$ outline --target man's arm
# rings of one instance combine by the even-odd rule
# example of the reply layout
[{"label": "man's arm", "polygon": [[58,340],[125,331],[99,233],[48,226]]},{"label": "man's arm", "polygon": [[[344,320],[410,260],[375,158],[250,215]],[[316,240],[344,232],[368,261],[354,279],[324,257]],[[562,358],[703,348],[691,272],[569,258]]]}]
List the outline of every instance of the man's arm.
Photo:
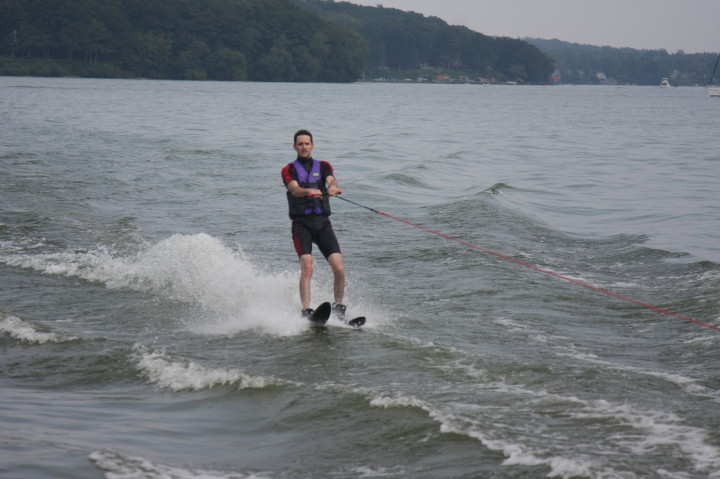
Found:
[{"label": "man's arm", "polygon": [[293,166],[290,164],[283,168],[281,175],[282,174],[283,181],[289,193],[296,197],[305,197],[311,195],[321,194],[320,190],[301,187],[296,178],[296,174]]},{"label": "man's arm", "polygon": [[340,190],[337,182],[334,176],[329,176],[326,178],[326,182],[328,193],[328,195],[332,196],[336,196],[341,193],[341,190]]},{"label": "man's arm", "polygon": [[[322,196],[322,192],[318,189],[301,187],[295,178],[295,173],[292,165],[287,165],[282,171],[283,180],[289,193],[296,197],[317,196]],[[323,162],[323,168],[326,168],[325,172],[328,173],[325,179],[328,193],[331,197],[341,193],[337,181],[333,175],[332,167],[327,163]]]},{"label": "man's arm", "polygon": [[329,196],[336,196],[341,193],[336,179],[334,176],[334,170],[332,166],[329,162],[322,161],[321,165],[325,179],[327,190]]},{"label": "man's arm", "polygon": [[308,188],[304,188],[300,186],[297,180],[291,180],[286,186],[288,190],[293,196],[298,197],[314,196],[318,195],[322,196],[322,192],[318,189]]}]

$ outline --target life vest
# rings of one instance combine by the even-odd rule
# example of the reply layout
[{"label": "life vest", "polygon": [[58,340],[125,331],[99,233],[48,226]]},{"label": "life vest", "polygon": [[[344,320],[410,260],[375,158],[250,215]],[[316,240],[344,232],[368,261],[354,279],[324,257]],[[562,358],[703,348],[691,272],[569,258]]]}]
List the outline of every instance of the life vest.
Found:
[{"label": "life vest", "polygon": [[321,165],[319,161],[313,159],[311,170],[307,171],[300,161],[296,160],[292,164],[295,169],[299,185],[304,188],[310,188],[319,189],[323,194],[322,198],[296,197],[288,191],[287,195],[289,206],[289,213],[291,218],[294,217],[314,214],[323,215],[330,215],[330,204],[324,179],[322,176]]}]

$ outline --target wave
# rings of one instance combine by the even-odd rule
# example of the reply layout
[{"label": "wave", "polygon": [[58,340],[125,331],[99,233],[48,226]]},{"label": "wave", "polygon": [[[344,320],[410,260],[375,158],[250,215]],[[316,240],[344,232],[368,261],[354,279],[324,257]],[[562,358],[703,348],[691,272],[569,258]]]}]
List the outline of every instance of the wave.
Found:
[{"label": "wave", "polygon": [[[242,259],[240,254],[234,254],[218,240],[206,234],[190,235],[175,235],[152,246],[134,256],[117,256],[109,247],[101,246],[94,250],[81,250],[42,254],[2,255],[0,259],[5,264],[34,270],[49,274],[81,278],[88,281],[102,283],[113,290],[124,288],[148,292],[162,293],[169,297],[180,300],[203,299],[203,294],[197,290],[208,282],[216,285],[222,282],[215,279],[219,271],[228,274],[228,269],[221,266],[227,262],[235,260],[232,269],[237,279],[245,279],[255,275],[250,264]],[[204,300],[210,303],[213,298],[209,297]]]},{"label": "wave", "polygon": [[171,358],[165,352],[151,351],[141,345],[135,345],[133,352],[134,361],[142,376],[146,377],[150,382],[162,388],[178,391],[190,390],[197,391],[224,386],[235,386],[239,389],[263,388],[274,385],[284,385],[284,382],[251,375],[237,369],[217,368],[209,368],[190,361],[182,361]]},{"label": "wave", "polygon": [[497,434],[482,432],[491,430],[495,428],[485,426],[465,413],[457,411],[447,412],[441,407],[437,407],[426,401],[402,394],[369,393],[370,406],[386,408],[416,408],[425,412],[434,421],[439,424],[439,431],[443,434],[453,434],[479,441],[483,446],[490,450],[502,453],[506,458],[502,464],[506,466],[518,465],[533,466],[549,466],[551,470],[547,477],[562,477],[567,478],[581,476],[592,476],[591,471],[598,468],[599,464],[591,461],[546,454],[531,445],[521,444],[520,439],[514,440],[509,437],[492,437]]},{"label": "wave", "polygon": [[514,189],[513,187],[505,183],[500,182],[502,183],[497,183],[488,188],[483,189],[481,192],[484,193],[490,193],[496,195],[501,193],[501,190],[506,189]]},{"label": "wave", "polygon": [[673,384],[683,389],[686,393],[697,396],[709,398],[720,403],[720,391],[710,389],[703,385],[699,379],[691,378],[679,373],[659,371],[614,362],[602,359],[594,354],[578,352],[574,344],[567,342],[566,339],[559,341],[552,340],[548,341],[548,338],[541,338],[542,341],[552,342],[551,348],[558,356],[567,357],[574,361],[580,361],[599,366],[605,371],[611,370],[622,373],[627,373],[659,379]]},{"label": "wave", "polygon": [[[197,479],[271,479],[278,476],[269,472],[261,472],[243,473],[212,470],[203,470],[177,466],[154,463],[144,458],[135,456],[128,456],[109,450],[93,451],[88,458],[97,468],[105,472],[106,479]],[[351,468],[352,475],[357,478],[398,477],[404,477],[406,470],[401,466],[396,466],[391,469],[375,466],[359,466]],[[279,477],[286,477],[285,473]]]},{"label": "wave", "polygon": [[106,479],[155,479],[159,478],[174,479],[193,479],[197,478],[212,479],[272,479],[271,475],[264,473],[242,473],[195,469],[154,463],[141,457],[126,456],[112,451],[93,451],[89,456],[89,460],[99,469],[105,472]]},{"label": "wave", "polygon": [[80,338],[73,336],[68,336],[53,332],[42,331],[30,323],[12,315],[6,315],[0,311],[0,333],[4,333],[16,339],[26,343],[36,344],[55,343],[60,343],[78,340]]},{"label": "wave", "polygon": [[397,185],[406,186],[421,187],[426,188],[429,186],[420,180],[411,176],[405,174],[397,173],[393,173],[386,175],[383,179],[389,182]]},{"label": "wave", "polygon": [[[504,377],[515,375],[507,370],[493,373],[481,367],[483,357],[454,348],[412,338],[384,334],[410,347],[421,350],[430,368],[442,368],[447,374],[460,375],[465,379],[454,381],[452,391],[425,391],[421,388],[396,391],[383,387],[355,387],[340,385],[327,385],[322,388],[363,396],[370,407],[386,409],[406,409],[422,411],[437,425],[439,434],[452,434],[478,441],[487,449],[504,454],[504,466],[544,466],[550,469],[549,477],[642,477],[632,472],[637,461],[646,464],[668,449],[675,448],[680,456],[687,458],[690,470],[720,479],[720,448],[714,445],[708,428],[687,423],[685,418],[663,408],[649,409],[629,401],[578,397],[512,383]],[[663,373],[599,361],[603,367],[654,377],[679,385],[692,394],[712,398],[713,393],[694,380],[675,374]],[[548,420],[559,424],[546,434],[552,434],[553,440],[550,444],[537,430],[538,424],[547,424]],[[587,441],[582,428],[578,429],[577,423],[601,431],[596,441]],[[504,405],[497,405],[494,397],[504,397]],[[677,470],[664,473],[666,477],[677,477]],[[477,398],[469,401],[457,401],[458,397]],[[568,428],[561,427],[563,422],[575,425]],[[606,456],[614,458],[612,463],[602,459]],[[518,421],[507,421],[506,417],[516,417]],[[571,456],[564,454],[564,450],[573,451]],[[562,348],[558,354],[570,354]]]},{"label": "wave", "polygon": [[[713,478],[720,478],[720,449],[713,446],[707,430],[683,424],[682,419],[669,412],[639,409],[627,404],[621,404],[603,400],[587,400],[559,395],[544,391],[534,391],[500,382],[483,384],[482,389],[501,391],[510,397],[515,396],[522,403],[530,403],[532,408],[513,405],[514,400],[509,403],[505,412],[486,410],[481,406],[455,403],[433,405],[431,401],[419,399],[406,394],[365,391],[371,406],[385,408],[414,408],[422,410],[439,425],[439,431],[444,434],[455,434],[479,441],[485,448],[505,455],[504,466],[545,466],[551,468],[546,477],[622,477],[631,478],[640,477],[631,472],[631,463],[638,457],[660,454],[667,448],[678,448],[686,458],[691,458],[693,470]],[[492,421],[494,414],[506,414],[527,415],[530,410],[543,410],[542,414],[556,414],[590,425],[601,425],[614,431],[600,443],[593,442],[583,446],[578,438],[557,436],[550,445],[533,428],[533,417],[527,417],[526,428],[519,426],[498,428]],[[614,450],[610,456],[615,458],[613,465],[603,461],[596,452]],[[562,454],[563,442],[575,444],[572,458]],[[616,459],[621,456],[627,456],[627,464]],[[676,477],[673,472],[666,472],[667,477]]]},{"label": "wave", "polygon": [[34,253],[22,245],[4,245],[0,250],[0,263],[53,275],[78,278],[95,283],[99,283],[112,290],[131,290],[156,295],[166,300],[190,303],[205,311],[204,323],[191,325],[201,334],[231,334],[238,331],[254,329],[277,335],[293,335],[305,330],[307,325],[299,320],[297,298],[297,280],[289,273],[267,273],[256,268],[242,250],[233,251],[216,238],[204,233],[191,235],[175,235],[147,246],[139,252],[129,254],[118,252],[106,246],[100,246],[92,250],[68,250],[52,253]]}]

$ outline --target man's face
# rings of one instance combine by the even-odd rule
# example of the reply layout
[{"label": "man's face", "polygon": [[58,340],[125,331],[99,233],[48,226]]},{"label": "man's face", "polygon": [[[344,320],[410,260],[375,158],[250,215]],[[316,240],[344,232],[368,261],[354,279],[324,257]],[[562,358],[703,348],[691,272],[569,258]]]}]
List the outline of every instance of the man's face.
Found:
[{"label": "man's face", "polygon": [[299,135],[296,140],[294,147],[297,153],[298,157],[303,158],[310,158],[314,146],[310,137],[306,135]]}]

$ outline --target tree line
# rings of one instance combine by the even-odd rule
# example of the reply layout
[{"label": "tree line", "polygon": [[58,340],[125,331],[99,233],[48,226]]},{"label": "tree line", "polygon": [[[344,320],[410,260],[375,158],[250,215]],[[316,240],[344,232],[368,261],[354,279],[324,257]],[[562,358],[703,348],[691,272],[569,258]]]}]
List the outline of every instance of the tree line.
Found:
[{"label": "tree line", "polygon": [[601,46],[584,45],[556,40],[526,39],[532,44],[556,58],[556,67],[560,80],[565,83],[588,84],[607,83],[649,85],[659,85],[661,78],[669,78],[671,83],[676,86],[707,85],[718,53],[703,53],[687,54],[682,51],[671,54],[664,50],[642,50]]},{"label": "tree line", "polygon": [[360,35],[296,7],[287,0],[2,0],[0,8],[0,75],[70,75],[100,77],[143,77],[156,79],[350,82],[361,76],[367,51],[366,42]]},{"label": "tree line", "polygon": [[665,76],[675,85],[707,84],[717,54],[670,54],[663,50],[640,50],[574,44],[557,40],[519,39],[486,36],[461,26],[451,26],[439,18],[388,8],[359,6],[345,1],[317,0],[0,0],[0,75],[28,75],[108,77],[140,77],[161,79],[323,82],[351,82],[359,78],[376,76],[404,78],[407,73],[430,76],[440,71],[493,82],[547,83],[556,71],[559,81],[579,84],[606,83],[656,85]]},{"label": "tree line", "polygon": [[440,19],[383,7],[360,7],[347,2],[280,0],[1,0],[0,5],[0,74],[23,75],[162,78],[166,79],[349,82],[362,77],[364,73],[435,68],[448,71],[455,70],[492,79],[543,83],[553,69],[553,60],[525,41],[485,36],[463,27],[451,27]]},{"label": "tree line", "polygon": [[366,71],[372,74],[423,69],[436,69],[444,71],[461,71],[471,77],[480,77],[493,81],[516,81],[530,83],[545,83],[554,69],[554,59],[526,41],[504,37],[490,37],[461,26],[450,26],[441,19],[391,8],[359,6],[348,2],[336,2],[332,0],[291,0],[298,6],[336,24],[360,33],[368,44],[368,55],[366,59]]},{"label": "tree line", "polygon": [[543,83],[556,80],[564,83],[585,84],[618,84],[659,85],[661,78],[668,78],[674,86],[705,85],[708,81],[718,53],[685,54],[682,50],[670,55],[666,50],[644,50],[575,44],[558,40],[524,39],[513,39],[505,37],[489,37],[460,26],[449,26],[441,19],[384,7],[362,7],[344,1],[324,0],[292,0],[295,4],[328,20],[360,33],[369,44],[365,70],[373,74],[389,73],[425,68],[449,70],[463,70],[467,73],[483,77],[491,81],[517,81],[531,83]]}]

